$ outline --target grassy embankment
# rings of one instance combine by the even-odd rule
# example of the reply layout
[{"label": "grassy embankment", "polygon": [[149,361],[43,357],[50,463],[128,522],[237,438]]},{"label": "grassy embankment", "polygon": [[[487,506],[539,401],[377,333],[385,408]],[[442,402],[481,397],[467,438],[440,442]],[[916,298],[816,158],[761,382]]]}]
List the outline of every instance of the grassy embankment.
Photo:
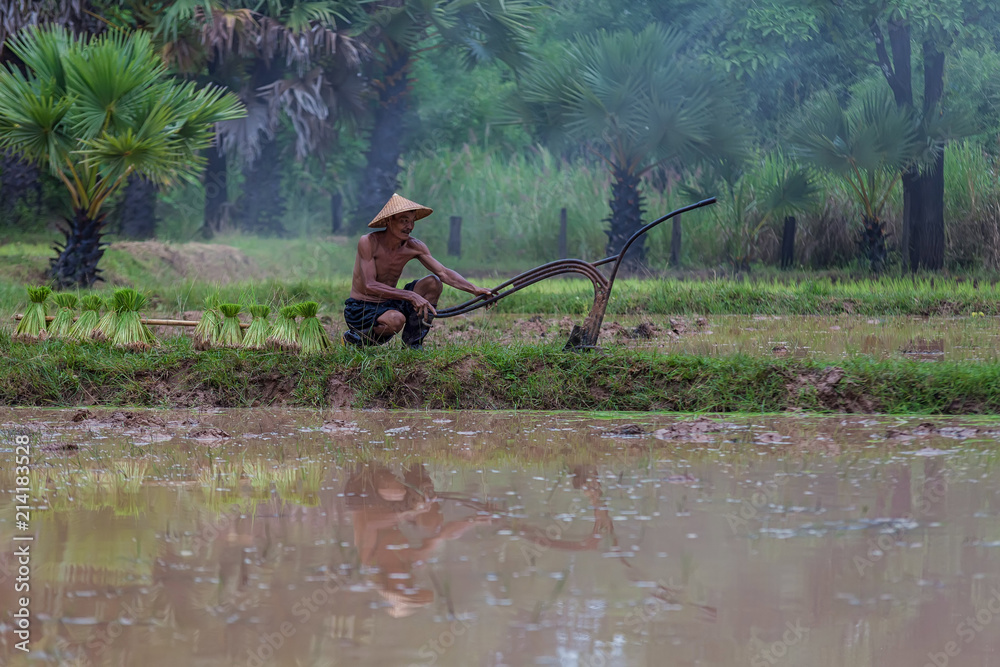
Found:
[{"label": "grassy embankment", "polygon": [[780,360],[737,355],[714,358],[610,347],[602,353],[565,353],[555,346],[455,346],[418,353],[393,347],[361,352],[337,346],[330,354],[302,357],[287,354],[218,350],[196,353],[186,337],[173,339],[159,349],[146,353],[126,353],[98,344],[76,345],[53,341],[32,345],[17,343],[4,334],[0,338],[0,405],[62,406],[88,404],[176,407],[201,406],[242,407],[261,405],[440,408],[709,411],[778,411],[792,409],[854,412],[980,414],[1000,412],[1000,364],[934,363],[853,358],[832,367],[806,361]]},{"label": "grassy embankment", "polygon": [[[12,313],[24,309],[24,282],[38,282],[51,251],[39,243],[0,246],[0,268],[0,405],[58,405],[95,404],[169,406],[328,405],[493,408],[724,411],[752,411],[789,409],[935,413],[994,413],[1000,411],[1000,364],[919,363],[858,357],[839,364],[845,375],[832,386],[819,363],[740,356],[713,358],[620,348],[609,339],[604,354],[563,354],[557,345],[456,345],[418,355],[397,349],[356,352],[339,348],[329,355],[307,358],[271,353],[195,352],[185,336],[169,340],[163,348],[147,354],[126,354],[101,345],[23,344],[11,342]],[[150,295],[149,315],[173,315],[200,308],[206,296],[217,290],[225,301],[260,301],[275,305],[307,299],[318,301],[326,323],[337,330],[353,261],[352,243],[338,238],[314,243],[233,237],[224,245],[111,247],[105,264],[110,285],[131,284]],[[1000,315],[1000,289],[990,279],[890,278],[877,281],[760,274],[745,280],[635,279],[617,283],[608,314],[743,314],[972,315]],[[589,310],[593,289],[585,281],[555,280],[536,285],[498,304],[501,312],[581,315]],[[442,305],[464,301],[465,294],[447,289]],[[497,284],[503,277],[477,278],[482,285]],[[475,269],[457,262],[460,271]]]}]

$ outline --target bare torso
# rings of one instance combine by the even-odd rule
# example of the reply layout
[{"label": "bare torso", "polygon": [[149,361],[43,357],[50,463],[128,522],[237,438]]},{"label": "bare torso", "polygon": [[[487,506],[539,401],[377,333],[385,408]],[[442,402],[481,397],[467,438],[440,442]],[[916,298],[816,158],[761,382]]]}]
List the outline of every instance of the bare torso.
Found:
[{"label": "bare torso", "polygon": [[[375,280],[382,284],[395,288],[406,264],[426,251],[422,243],[411,237],[401,244],[394,247],[392,241],[384,231],[369,233],[367,237],[375,268]],[[383,301],[384,297],[372,293],[367,290],[361,264],[362,259],[359,254],[354,265],[350,297],[363,301],[376,302]]]}]

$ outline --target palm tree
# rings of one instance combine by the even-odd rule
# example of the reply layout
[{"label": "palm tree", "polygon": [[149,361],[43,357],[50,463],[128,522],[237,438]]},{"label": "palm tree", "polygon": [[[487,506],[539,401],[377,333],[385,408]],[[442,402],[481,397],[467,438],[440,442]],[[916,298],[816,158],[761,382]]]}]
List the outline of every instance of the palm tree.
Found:
[{"label": "palm tree", "polygon": [[409,120],[409,101],[413,84],[409,71],[423,51],[441,48],[456,48],[461,50],[468,66],[497,59],[516,69],[525,63],[526,42],[529,32],[528,21],[535,9],[528,0],[375,0],[363,5],[367,13],[363,33],[371,48],[373,59],[368,75],[373,93],[374,112],[369,138],[369,148],[356,207],[355,224],[363,226],[375,215],[396,190],[403,144]]},{"label": "palm tree", "polygon": [[[607,249],[609,254],[617,254],[631,235],[641,227],[644,210],[640,185],[645,174],[668,162],[689,164],[710,158],[739,163],[745,152],[744,134],[728,91],[703,67],[683,56],[684,34],[654,25],[638,33],[599,31],[568,46],[564,58],[540,62],[524,77],[516,98],[509,104],[516,115],[543,135],[582,142],[608,164],[613,179]],[[634,268],[645,258],[641,237],[629,252],[629,264]]]},{"label": "palm tree", "polygon": [[910,109],[897,106],[887,90],[881,87],[870,88],[854,98],[845,110],[835,95],[829,93],[820,95],[791,138],[793,149],[800,157],[842,178],[854,196],[862,215],[861,248],[873,272],[878,273],[884,269],[886,260],[885,228],[882,215],[888,199],[905,172],[934,156],[927,151],[927,144],[921,141],[919,121]]},{"label": "palm tree", "polygon": [[[43,2],[26,2],[22,0],[0,0],[0,67],[8,63],[22,65],[6,45],[7,39],[29,25],[56,24],[65,26],[74,33],[97,33],[104,29],[104,25],[98,17],[98,13],[90,10],[89,3],[78,0],[47,0]],[[14,208],[19,201],[27,202],[32,199],[39,213],[42,209],[41,196],[42,191],[41,174],[36,165],[24,159],[14,151],[0,151],[0,214],[8,224],[15,223]]]},{"label": "palm tree", "polygon": [[45,166],[64,183],[72,201],[73,217],[67,220],[64,244],[56,246],[59,255],[51,261],[51,273],[57,287],[90,286],[100,279],[97,265],[105,249],[101,239],[106,222],[105,202],[134,174],[139,174],[159,185],[168,186],[179,179],[196,180],[204,160],[197,153],[211,142],[213,123],[239,118],[243,113],[237,99],[220,89],[179,82],[168,77],[165,65],[157,55],[147,34],[118,31],[91,38],[75,38],[61,27],[27,28],[7,43],[10,49],[25,64],[25,74],[15,67],[0,73],[0,148],[13,148],[32,161]]},{"label": "palm tree", "polygon": [[[295,132],[295,150],[298,160],[322,148],[329,140],[337,119],[361,112],[361,86],[356,74],[365,50],[346,30],[349,16],[361,13],[353,0],[269,0],[253,3],[236,0],[177,0],[161,14],[148,13],[151,28],[163,45],[164,57],[184,73],[207,72],[208,80],[235,89],[249,112],[243,119],[220,124],[217,144],[207,150],[205,234],[217,232],[232,207],[227,198],[228,165],[226,155],[237,155],[246,175],[242,211],[249,227],[274,229],[284,209],[281,200],[276,196],[279,152],[272,145],[281,115],[288,117]],[[268,160],[259,159],[266,151]]]}]

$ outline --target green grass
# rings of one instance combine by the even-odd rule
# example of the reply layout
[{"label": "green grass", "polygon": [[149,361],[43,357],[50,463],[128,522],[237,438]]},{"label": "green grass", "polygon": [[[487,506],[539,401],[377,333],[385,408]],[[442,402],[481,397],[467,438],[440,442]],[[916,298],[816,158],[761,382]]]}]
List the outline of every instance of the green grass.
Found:
[{"label": "green grass", "polygon": [[[878,280],[848,280],[770,275],[751,280],[685,280],[677,278],[623,279],[615,283],[607,314],[755,314],[778,315],[851,314],[871,316],[900,315],[1000,315],[1000,288],[994,281],[962,278],[885,278]],[[257,302],[276,308],[301,301],[314,301],[320,304],[320,316],[340,320],[344,302],[350,291],[350,277],[342,276],[325,279],[294,280],[265,279],[223,284],[193,280],[154,281],[137,278],[135,286],[149,297],[148,313],[173,316],[188,310],[201,310],[207,296],[217,295],[221,301],[246,304]],[[497,312],[583,315],[590,311],[594,289],[588,281],[556,278],[534,285],[504,299],[495,306]],[[24,284],[0,280],[0,328],[11,327],[11,314],[22,311],[28,302]],[[466,293],[446,287],[440,306],[454,305],[470,298]],[[503,277],[475,281],[488,287],[502,283]],[[106,287],[80,291],[108,296],[113,290]]]},{"label": "green grass", "polygon": [[554,346],[456,346],[419,353],[394,347],[362,351],[338,346],[328,353],[302,357],[284,353],[219,350],[195,352],[186,337],[171,339],[159,350],[128,354],[102,344],[79,345],[53,341],[30,345],[15,343],[5,334],[0,337],[0,405],[63,406],[85,403],[169,407],[209,406],[246,407],[268,404],[322,408],[343,392],[330,389],[339,382],[346,386],[352,406],[409,408],[770,412],[790,409],[894,413],[997,414],[1000,410],[1000,363],[934,363],[856,358],[838,364],[844,375],[835,383],[829,367],[817,363],[736,355],[717,358],[608,347],[601,353],[567,353]]}]

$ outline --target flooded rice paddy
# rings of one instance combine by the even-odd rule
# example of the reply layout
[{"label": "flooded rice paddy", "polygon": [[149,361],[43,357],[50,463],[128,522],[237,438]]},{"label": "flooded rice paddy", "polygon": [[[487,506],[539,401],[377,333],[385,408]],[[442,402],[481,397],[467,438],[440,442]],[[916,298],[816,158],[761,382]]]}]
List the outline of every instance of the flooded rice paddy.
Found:
[{"label": "flooded rice paddy", "polygon": [[[601,344],[661,349],[666,352],[717,356],[739,353],[760,356],[828,360],[864,355],[877,359],[905,358],[922,361],[997,361],[1000,333],[996,318],[981,316],[957,317],[918,317],[902,316],[870,317],[851,315],[824,316],[714,315],[705,317],[648,315],[640,316],[609,316],[602,327]],[[580,317],[520,316],[485,312],[438,322],[427,343],[441,345],[456,341],[479,342],[496,341],[563,342]]]},{"label": "flooded rice paddy", "polygon": [[[0,663],[12,665],[524,665],[975,666],[1000,665],[1000,480],[997,475],[1000,421],[796,416],[675,417],[666,415],[401,412],[319,413],[306,411],[157,412],[0,410],[0,541]],[[31,436],[30,526],[17,526],[13,437]],[[30,593],[15,593],[15,536],[30,536]],[[22,595],[30,595],[31,654],[18,652],[14,613]]]}]

